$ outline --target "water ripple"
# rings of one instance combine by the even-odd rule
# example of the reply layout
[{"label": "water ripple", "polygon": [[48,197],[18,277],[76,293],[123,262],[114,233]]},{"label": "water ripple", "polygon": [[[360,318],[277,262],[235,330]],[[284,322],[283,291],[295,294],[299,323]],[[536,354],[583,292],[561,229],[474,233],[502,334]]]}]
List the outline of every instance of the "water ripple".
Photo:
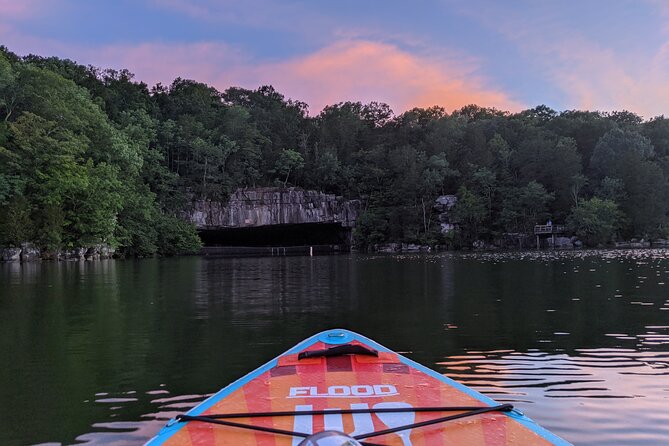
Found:
[{"label": "water ripple", "polygon": [[[470,356],[449,356],[437,364],[446,375],[499,401],[512,403],[550,430],[557,426],[566,438],[579,438],[579,444],[614,444],[655,445],[658,438],[669,438],[669,353],[616,348],[578,349],[572,355],[543,352],[490,352],[472,351]],[[611,404],[624,406],[626,410],[611,410]],[[666,326],[651,328],[666,330]],[[642,340],[649,335],[638,335]],[[565,423],[570,418],[573,422]]]}]

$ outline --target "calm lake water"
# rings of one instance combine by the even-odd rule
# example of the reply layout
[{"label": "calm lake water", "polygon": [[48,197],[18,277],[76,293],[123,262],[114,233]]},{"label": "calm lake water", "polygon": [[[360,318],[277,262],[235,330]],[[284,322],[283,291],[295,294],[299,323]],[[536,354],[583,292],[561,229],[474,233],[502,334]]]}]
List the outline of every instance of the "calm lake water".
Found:
[{"label": "calm lake water", "polygon": [[310,257],[225,259],[184,258],[153,260],[26,264],[0,264],[0,445],[59,444],[135,445],[148,440],[171,417],[317,331],[338,326],[360,332],[502,402],[510,402],[549,429],[578,445],[669,445],[669,250],[643,250],[375,256],[353,255]]}]

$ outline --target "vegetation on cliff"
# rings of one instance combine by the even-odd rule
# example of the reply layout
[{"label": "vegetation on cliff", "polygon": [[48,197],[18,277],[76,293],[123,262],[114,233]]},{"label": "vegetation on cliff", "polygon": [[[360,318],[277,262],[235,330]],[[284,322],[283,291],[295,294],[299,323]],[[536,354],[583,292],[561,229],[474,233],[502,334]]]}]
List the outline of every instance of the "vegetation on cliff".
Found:
[{"label": "vegetation on cliff", "polygon": [[461,228],[449,242],[463,246],[508,232],[523,232],[548,219],[567,222],[576,232],[594,244],[616,237],[665,237],[669,204],[669,119],[660,116],[646,121],[631,112],[557,111],[541,106],[514,114],[473,105],[449,112],[439,107],[411,110],[395,116],[386,104],[349,102],[328,106],[316,116],[308,116],[306,104],[286,98],[268,85],[252,90],[234,87],[222,92],[196,81],[177,79],[169,86],[152,86],[133,80],[132,73],[82,66],[68,60],[30,56],[20,58],[0,46],[0,245],[10,246],[29,241],[49,250],[103,243],[113,244],[128,255],[175,254],[197,250],[198,240],[193,228],[178,217],[193,198],[223,200],[238,187],[291,184],[363,199],[366,207],[356,230],[356,242],[362,247],[386,241],[429,243],[445,242],[431,209],[436,195],[458,192],[459,200],[453,212]]}]

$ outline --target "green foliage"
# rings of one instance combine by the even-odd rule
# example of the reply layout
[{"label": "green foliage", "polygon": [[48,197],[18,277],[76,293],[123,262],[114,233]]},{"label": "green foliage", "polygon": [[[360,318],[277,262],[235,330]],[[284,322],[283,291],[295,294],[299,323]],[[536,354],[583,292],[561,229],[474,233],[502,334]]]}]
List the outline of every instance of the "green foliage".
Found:
[{"label": "green foliage", "polygon": [[[128,110],[116,113],[119,123],[114,124],[91,96],[90,91],[107,91],[104,85],[93,89],[96,78],[72,63],[55,59],[27,58],[27,62],[9,64],[4,56],[0,54],[0,107],[8,123],[2,125],[0,153],[0,206],[4,206],[2,229],[3,243],[15,245],[29,240],[49,250],[106,243],[145,254],[155,252],[158,247],[128,230],[141,225],[146,215],[139,211],[133,213],[127,210],[136,194],[134,187],[141,187],[143,175],[161,186],[160,174],[168,178],[170,173],[160,169],[161,156],[154,146],[156,138],[155,121],[142,110]],[[149,205],[154,220],[160,215],[154,193],[148,192]],[[58,74],[63,73],[79,82],[93,87],[89,90]],[[156,221],[150,221],[142,229],[149,231]],[[134,215],[139,221],[134,223],[127,215]],[[127,228],[117,226],[121,219]]]},{"label": "green foliage", "polygon": [[[615,129],[608,132],[601,138],[594,150],[591,162],[592,170],[602,178],[599,190],[599,195],[613,200],[621,205],[623,211],[629,219],[629,225],[624,231],[627,235],[656,236],[660,234],[667,217],[667,207],[669,203],[667,196],[667,179],[662,167],[655,162],[655,150],[649,139],[632,128],[638,120],[626,113],[622,113],[616,117],[626,124],[624,129]],[[653,127],[658,124],[653,122]]]},{"label": "green foliage", "polygon": [[602,200],[609,200],[618,204],[624,202],[627,197],[623,180],[616,178],[604,177],[596,191],[595,195]]},{"label": "green foliage", "polygon": [[384,242],[388,240],[387,232],[388,230],[388,215],[385,209],[373,208],[364,211],[358,218],[353,235],[355,245],[363,249],[367,249]]},{"label": "green foliage", "polygon": [[33,223],[31,219],[31,213],[30,204],[23,195],[16,195],[5,205],[0,207],[0,246],[18,247],[21,243],[32,239],[33,235]]},{"label": "green foliage", "polygon": [[495,172],[486,167],[482,167],[473,172],[472,179],[473,186],[478,194],[485,199],[487,210],[486,218],[492,218],[492,202],[495,191],[497,187],[497,178]]},{"label": "green foliage", "polygon": [[144,183],[129,188],[124,193],[124,204],[118,215],[118,224],[114,236],[124,255],[142,257],[153,255],[158,249],[158,231],[155,223],[160,217],[160,211],[155,200],[155,195]]},{"label": "green foliage", "polygon": [[50,251],[54,251],[64,247],[65,227],[66,222],[64,212],[61,206],[52,203],[48,203],[44,205],[36,219],[37,227],[37,233],[35,241],[42,247]]},{"label": "green foliage", "polygon": [[0,51],[0,117],[4,123],[9,120],[16,105],[17,99],[19,92],[19,86],[16,77],[17,75],[8,58]]},{"label": "green foliage", "polygon": [[512,164],[519,173],[521,180],[526,182],[535,181],[541,184],[547,189],[552,191],[555,197],[554,208],[557,214],[563,215],[568,212],[572,201],[571,184],[571,179],[581,173],[581,159],[574,140],[570,138],[558,137],[551,132],[531,130],[515,152],[512,158]]},{"label": "green foliage", "polygon": [[603,177],[607,176],[615,178],[621,178],[630,163],[637,163],[650,158],[654,155],[654,149],[649,140],[638,132],[633,130],[626,130],[615,128],[607,133],[600,139],[595,148],[590,162],[590,166],[593,171]]},{"label": "green foliage", "polygon": [[500,213],[500,221],[503,227],[507,232],[516,233],[520,232],[527,233],[531,233],[535,225],[544,223],[548,217],[548,203],[553,200],[554,195],[546,190],[544,186],[532,180],[527,186],[510,188],[504,192],[505,197],[502,203],[502,209]]},{"label": "green foliage", "polygon": [[[4,206],[10,201],[12,197],[21,193],[25,186],[24,181],[22,178],[16,175],[7,174],[0,172],[0,206]],[[2,149],[0,146],[0,159],[2,159]]]},{"label": "green foliage", "polygon": [[558,116],[546,123],[545,127],[557,135],[571,138],[576,142],[577,150],[581,156],[584,168],[588,167],[595,147],[602,136],[610,130],[617,127],[616,123],[600,112],[570,110],[563,112]]},{"label": "green foliage", "polygon": [[197,253],[201,246],[201,242],[195,231],[194,226],[178,218],[161,214],[157,222],[157,231],[158,235],[157,239],[158,253],[167,256],[190,254]]},{"label": "green foliage", "polygon": [[[96,164],[90,159],[84,159],[88,143],[83,137],[61,127],[56,123],[26,111],[11,125],[15,146],[4,154],[9,166],[13,172],[26,180],[25,193],[31,204],[36,221],[41,221],[44,227],[36,227],[38,233],[44,233],[44,245],[50,249],[56,249],[62,242],[67,246],[81,245],[85,246],[109,241],[114,231],[116,215],[121,205],[119,169],[104,162]],[[38,215],[42,207],[48,210],[43,217]]]},{"label": "green foliage", "polygon": [[590,199],[581,202],[578,207],[573,208],[572,212],[567,219],[567,223],[571,231],[580,238],[587,244],[591,246],[595,246],[609,242],[613,239],[617,232],[621,227],[623,216],[616,203],[610,200],[594,197]]},{"label": "green foliage", "polygon": [[476,194],[469,190],[463,185],[458,192],[458,200],[453,209],[453,221],[458,224],[458,229],[457,233],[459,236],[462,244],[469,246],[478,238],[481,233],[481,225],[485,220],[488,214],[486,207],[486,199]]},{"label": "green foliage", "polygon": [[281,178],[283,178],[283,186],[285,187],[288,181],[289,176],[292,171],[298,170],[304,167],[304,159],[300,153],[291,149],[282,150],[276,162],[273,172]]},{"label": "green foliage", "polygon": [[665,157],[669,156],[669,120],[660,115],[660,117],[656,117],[647,122],[642,128],[642,134],[649,139],[658,157]]},{"label": "green foliage", "polygon": [[327,152],[318,158],[316,170],[316,176],[318,183],[320,183],[325,190],[337,190],[343,174],[342,164],[334,153]]},{"label": "green foliage", "polygon": [[625,185],[625,193],[627,198],[623,200],[622,209],[629,218],[630,224],[625,231],[627,235],[638,235],[644,237],[655,237],[663,233],[663,227],[667,219],[667,209],[669,205],[669,191],[666,178],[661,168],[650,160],[637,163],[630,163],[623,173],[622,178]]}]

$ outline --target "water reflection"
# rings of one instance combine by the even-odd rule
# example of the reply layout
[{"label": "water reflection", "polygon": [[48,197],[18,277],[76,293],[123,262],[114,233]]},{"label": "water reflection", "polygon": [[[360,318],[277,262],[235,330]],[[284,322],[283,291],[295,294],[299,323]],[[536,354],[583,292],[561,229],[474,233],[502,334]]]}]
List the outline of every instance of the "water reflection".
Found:
[{"label": "water reflection", "polygon": [[568,251],[508,253],[224,259],[183,258],[162,260],[0,264],[0,444],[71,443],[127,445],[140,443],[151,437],[168,419],[314,332],[338,326],[361,332],[503,402],[511,401],[547,427],[577,444],[669,444],[668,313],[669,259],[667,250],[630,250],[626,251]]},{"label": "water reflection", "polygon": [[[539,351],[519,352],[508,351],[488,352],[471,351],[464,355],[448,357],[438,363],[446,375],[491,396],[498,401],[512,403],[544,425],[560,426],[561,434],[579,444],[661,444],[669,435],[667,407],[669,400],[669,353],[602,348],[598,349],[579,349],[575,355],[547,353]],[[630,428],[631,416],[637,428]]]}]

